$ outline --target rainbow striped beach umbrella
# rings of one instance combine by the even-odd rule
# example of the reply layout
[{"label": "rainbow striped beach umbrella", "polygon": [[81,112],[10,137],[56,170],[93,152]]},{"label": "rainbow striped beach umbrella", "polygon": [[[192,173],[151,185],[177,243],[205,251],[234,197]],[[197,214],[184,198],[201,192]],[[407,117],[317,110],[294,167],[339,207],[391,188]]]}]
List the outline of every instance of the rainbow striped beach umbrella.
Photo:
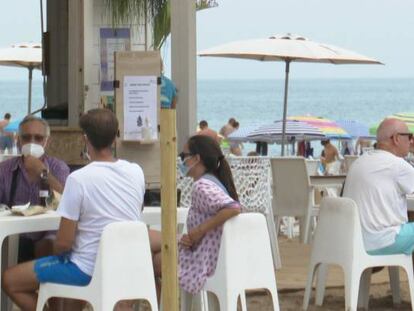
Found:
[{"label": "rainbow striped beach umbrella", "polygon": [[294,120],[303,121],[315,127],[320,129],[325,136],[329,139],[351,139],[352,137],[341,127],[335,122],[331,120],[322,117],[306,116],[291,116],[287,119]]},{"label": "rainbow striped beach umbrella", "polygon": [[[411,113],[403,112],[401,113],[396,113],[387,117],[388,118],[395,118],[404,121],[407,125],[410,132],[414,133],[414,113]],[[378,123],[370,128],[370,134],[375,135],[376,135],[377,130],[380,123]]]}]

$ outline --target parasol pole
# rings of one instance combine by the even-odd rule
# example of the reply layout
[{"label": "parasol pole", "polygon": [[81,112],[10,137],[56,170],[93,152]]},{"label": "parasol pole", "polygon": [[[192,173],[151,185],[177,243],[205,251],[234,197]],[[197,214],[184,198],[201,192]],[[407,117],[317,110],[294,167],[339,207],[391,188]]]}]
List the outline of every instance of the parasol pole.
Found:
[{"label": "parasol pole", "polygon": [[32,109],[31,110],[32,94],[32,76],[33,68],[31,65],[29,68],[28,66],[29,73],[29,77],[28,94],[28,114],[30,114]]},{"label": "parasol pole", "polygon": [[281,152],[281,156],[284,156],[286,129],[287,109],[288,88],[289,72],[291,59],[286,59],[285,64],[286,64],[285,69],[285,79],[284,98],[283,115],[282,134],[282,141]]}]

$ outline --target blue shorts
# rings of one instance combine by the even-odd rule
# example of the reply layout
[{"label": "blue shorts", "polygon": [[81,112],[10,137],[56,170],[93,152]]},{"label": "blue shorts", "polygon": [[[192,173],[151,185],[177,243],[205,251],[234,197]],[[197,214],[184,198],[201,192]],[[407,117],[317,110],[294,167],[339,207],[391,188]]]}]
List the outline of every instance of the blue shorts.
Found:
[{"label": "blue shorts", "polygon": [[414,222],[412,222],[401,225],[400,231],[396,237],[394,243],[389,246],[379,249],[368,251],[366,252],[370,255],[383,255],[402,254],[411,255],[414,250]]},{"label": "blue shorts", "polygon": [[34,271],[39,282],[42,283],[48,282],[53,283],[69,285],[84,286],[88,285],[91,279],[91,277],[79,269],[78,266],[69,260],[69,257],[66,253],[65,255],[51,256],[41,258],[35,261],[34,266]]},{"label": "blue shorts", "polygon": [[0,150],[5,150],[7,148],[10,154],[12,151],[13,145],[13,141],[12,137],[6,136],[0,136]]}]

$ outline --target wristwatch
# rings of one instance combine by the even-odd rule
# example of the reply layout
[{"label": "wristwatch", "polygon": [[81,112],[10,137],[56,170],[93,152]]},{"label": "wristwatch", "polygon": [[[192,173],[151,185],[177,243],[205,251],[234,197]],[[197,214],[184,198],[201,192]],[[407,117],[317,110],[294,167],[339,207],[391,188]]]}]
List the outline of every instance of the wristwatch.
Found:
[{"label": "wristwatch", "polygon": [[43,169],[40,174],[40,177],[41,179],[46,177],[47,179],[49,174],[49,169],[45,168],[47,169]]}]

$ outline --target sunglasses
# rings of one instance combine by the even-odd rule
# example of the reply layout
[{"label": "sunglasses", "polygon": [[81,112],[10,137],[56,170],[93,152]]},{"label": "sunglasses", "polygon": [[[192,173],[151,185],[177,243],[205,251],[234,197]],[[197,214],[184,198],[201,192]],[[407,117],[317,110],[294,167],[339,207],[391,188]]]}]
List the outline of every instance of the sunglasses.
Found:
[{"label": "sunglasses", "polygon": [[403,136],[407,136],[409,140],[412,140],[413,138],[413,133],[397,133],[397,135]]},{"label": "sunglasses", "polygon": [[179,155],[179,156],[181,160],[182,161],[183,161],[188,157],[193,155],[194,154],[183,152],[182,151]]},{"label": "sunglasses", "polygon": [[35,135],[29,134],[23,134],[21,135],[20,136],[21,140],[25,142],[34,141],[38,143],[42,143],[45,139],[45,137],[44,135],[34,134]]}]

